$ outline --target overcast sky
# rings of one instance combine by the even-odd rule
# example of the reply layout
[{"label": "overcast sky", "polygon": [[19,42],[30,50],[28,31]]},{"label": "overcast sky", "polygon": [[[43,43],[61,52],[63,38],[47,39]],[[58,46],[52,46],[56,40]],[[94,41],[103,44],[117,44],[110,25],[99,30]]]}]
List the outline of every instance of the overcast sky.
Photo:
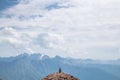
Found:
[{"label": "overcast sky", "polygon": [[64,57],[69,57],[87,59],[87,58],[94,59],[106,60],[120,59],[120,0],[0,0],[0,56],[15,56],[22,53],[26,53],[25,52],[30,54],[35,53],[39,53],[46,54],[50,56],[53,56],[58,55]]}]

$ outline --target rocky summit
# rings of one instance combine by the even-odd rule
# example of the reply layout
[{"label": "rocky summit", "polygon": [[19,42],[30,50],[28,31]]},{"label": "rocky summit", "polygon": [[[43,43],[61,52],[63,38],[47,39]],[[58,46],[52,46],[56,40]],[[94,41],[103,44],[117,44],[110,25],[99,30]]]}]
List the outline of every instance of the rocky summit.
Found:
[{"label": "rocky summit", "polygon": [[76,78],[73,76],[69,74],[67,74],[61,71],[63,70],[59,69],[59,72],[54,73],[47,76],[42,80],[81,80],[77,78]]}]

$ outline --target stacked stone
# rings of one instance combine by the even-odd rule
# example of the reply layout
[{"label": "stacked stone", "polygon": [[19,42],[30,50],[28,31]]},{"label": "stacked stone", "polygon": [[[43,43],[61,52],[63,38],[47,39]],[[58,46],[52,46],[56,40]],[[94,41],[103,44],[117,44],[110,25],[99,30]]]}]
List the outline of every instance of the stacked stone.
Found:
[{"label": "stacked stone", "polygon": [[56,72],[58,73],[51,74],[44,78],[43,80],[81,80],[77,78],[76,78],[73,76],[72,75],[61,72],[62,73]]}]

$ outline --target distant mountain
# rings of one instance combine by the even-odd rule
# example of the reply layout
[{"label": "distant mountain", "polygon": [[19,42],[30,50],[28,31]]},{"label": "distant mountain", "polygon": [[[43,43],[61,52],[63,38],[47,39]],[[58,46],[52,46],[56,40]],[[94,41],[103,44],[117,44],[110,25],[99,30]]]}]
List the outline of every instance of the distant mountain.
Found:
[{"label": "distant mountain", "polygon": [[81,79],[82,80],[120,80],[120,60],[112,61],[99,61],[87,59],[87,60],[78,59],[64,58],[57,56],[53,58],[48,57],[50,56],[39,54],[28,54],[24,53],[26,54],[22,54],[15,57],[1,58],[0,59],[0,79],[5,80],[39,80],[46,76],[47,75],[51,73],[53,73],[57,71],[59,67],[61,67],[63,71],[63,72],[68,73]]}]

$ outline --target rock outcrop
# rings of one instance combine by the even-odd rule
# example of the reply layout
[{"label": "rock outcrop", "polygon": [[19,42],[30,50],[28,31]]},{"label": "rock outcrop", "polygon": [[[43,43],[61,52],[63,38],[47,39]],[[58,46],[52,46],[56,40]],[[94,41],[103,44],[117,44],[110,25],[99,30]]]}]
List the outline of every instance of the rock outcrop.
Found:
[{"label": "rock outcrop", "polygon": [[81,80],[77,78],[76,78],[73,76],[69,74],[67,74],[63,72],[62,71],[60,67],[59,72],[57,72],[53,74],[51,74],[47,76],[44,78],[42,79],[45,80]]}]

